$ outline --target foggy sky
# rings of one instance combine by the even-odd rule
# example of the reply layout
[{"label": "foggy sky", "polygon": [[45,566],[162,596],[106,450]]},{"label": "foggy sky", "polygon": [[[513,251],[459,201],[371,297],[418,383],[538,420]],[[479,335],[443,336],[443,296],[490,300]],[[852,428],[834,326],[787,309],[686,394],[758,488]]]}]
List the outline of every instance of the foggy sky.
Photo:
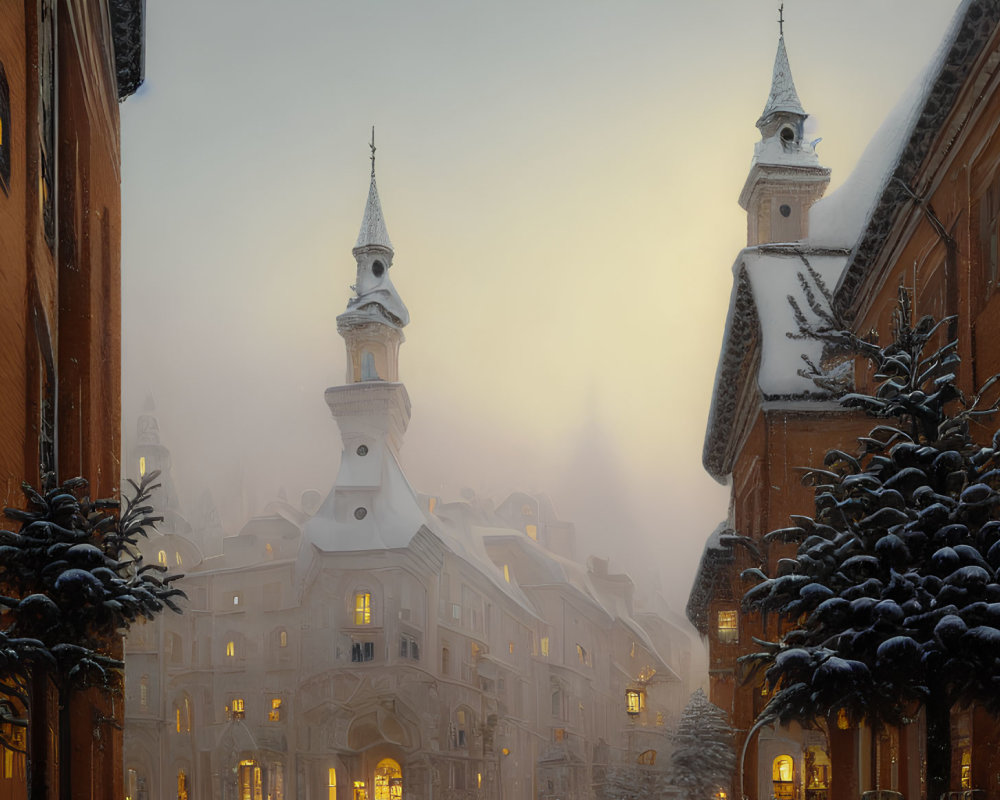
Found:
[{"label": "foggy sky", "polygon": [[[124,434],[130,445],[141,404],[152,393],[182,503],[212,490],[230,534],[280,492],[294,503],[305,489],[331,490],[341,446],[322,391],[344,381],[344,347],[334,323],[350,295],[356,238],[368,189],[370,125],[376,124],[378,186],[395,256],[391,277],[412,314],[399,362],[414,408],[401,459],[415,490],[455,499],[464,486],[499,501],[511,490],[546,491],[562,517],[577,522],[582,556],[594,551],[640,578],[656,567],[674,608],[681,612],[705,538],[727,514],[728,493],[701,469],[701,449],[736,255],[745,242],[747,218],[736,202],[759,134],[754,126],[767,98],[778,31],[775,2],[672,2],[537,0],[497,3],[172,0],[147,4],[146,84],[122,106],[123,182]],[[934,51],[956,7],[954,0],[859,0],[838,3],[786,2],[785,38],[794,80],[834,188],[842,182],[880,122]]]}]

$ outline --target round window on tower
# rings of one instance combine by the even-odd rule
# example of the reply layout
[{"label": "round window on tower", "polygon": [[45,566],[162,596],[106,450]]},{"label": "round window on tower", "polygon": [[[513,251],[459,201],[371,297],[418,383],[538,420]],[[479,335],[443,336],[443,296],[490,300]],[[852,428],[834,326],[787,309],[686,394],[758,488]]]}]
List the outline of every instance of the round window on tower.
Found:
[{"label": "round window on tower", "polygon": [[354,515],[357,520],[361,520],[365,518],[367,514],[367,509],[363,507],[359,507],[354,510]]},{"label": "round window on tower", "polygon": [[357,455],[362,457],[366,456],[369,451],[369,449],[366,445],[362,444],[356,450]]},{"label": "round window on tower", "polygon": [[781,129],[780,133],[780,137],[783,142],[790,143],[794,141],[795,137],[795,132],[792,127],[786,126]]},{"label": "round window on tower", "polygon": [[377,278],[381,278],[385,271],[385,267],[381,261],[375,260],[372,265],[372,274]]},{"label": "round window on tower", "polygon": [[787,204],[783,204],[779,206],[779,211],[781,216],[786,218],[790,216],[791,212],[791,207]]}]

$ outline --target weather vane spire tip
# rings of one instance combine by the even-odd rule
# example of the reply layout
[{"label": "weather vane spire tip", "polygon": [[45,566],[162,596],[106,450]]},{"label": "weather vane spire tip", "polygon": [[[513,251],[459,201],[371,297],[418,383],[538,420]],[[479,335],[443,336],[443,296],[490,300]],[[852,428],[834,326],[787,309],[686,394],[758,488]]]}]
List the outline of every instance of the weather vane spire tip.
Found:
[{"label": "weather vane spire tip", "polygon": [[783,36],[783,2],[779,6],[779,36]]},{"label": "weather vane spire tip", "polygon": [[371,153],[370,157],[372,165],[371,170],[371,175],[373,179],[375,175],[375,155],[376,151],[375,140],[375,127],[373,124],[372,129],[372,136],[370,145]]}]

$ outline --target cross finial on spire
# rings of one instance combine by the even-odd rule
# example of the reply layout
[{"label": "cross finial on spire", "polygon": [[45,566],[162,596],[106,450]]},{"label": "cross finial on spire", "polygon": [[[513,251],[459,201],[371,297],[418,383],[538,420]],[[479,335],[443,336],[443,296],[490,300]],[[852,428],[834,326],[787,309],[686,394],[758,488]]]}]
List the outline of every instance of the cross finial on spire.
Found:
[{"label": "cross finial on spire", "polygon": [[376,149],[374,141],[374,124],[372,127],[372,136],[370,145],[371,153],[371,163],[372,161],[371,175],[374,179],[375,173],[375,155]]},{"label": "cross finial on spire", "polygon": [[783,2],[779,7],[779,36],[783,36]]}]

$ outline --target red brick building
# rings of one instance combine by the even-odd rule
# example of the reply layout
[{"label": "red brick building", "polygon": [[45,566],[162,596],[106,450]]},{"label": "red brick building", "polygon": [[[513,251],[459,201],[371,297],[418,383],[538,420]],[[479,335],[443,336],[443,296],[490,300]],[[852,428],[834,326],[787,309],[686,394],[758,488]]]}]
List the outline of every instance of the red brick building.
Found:
[{"label": "red brick building", "polygon": [[[690,598],[687,615],[709,642],[711,700],[729,712],[746,757],[729,790],[755,798],[847,799],[873,789],[897,791],[907,798],[925,797],[921,719],[899,730],[842,729],[834,724],[817,731],[763,728],[749,736],[756,716],[768,699],[763,685],[743,682],[736,658],[755,649],[752,637],[777,637],[775,624],[741,612],[741,570],[763,563],[772,575],[778,559],[794,553],[794,545],[767,545],[764,533],[787,525],[790,514],[813,513],[812,491],[800,484],[801,467],[819,466],[826,451],[836,446],[851,452],[872,421],[840,408],[834,397],[847,386],[869,389],[864,364],[832,364],[822,386],[799,374],[802,353],[820,363],[819,345],[785,335],[796,330],[787,298],[791,294],[806,309],[801,276],[816,289],[804,266],[808,263],[833,293],[833,307],[858,334],[877,330],[886,341],[899,286],[908,288],[917,314],[958,314],[960,386],[967,395],[1000,369],[1000,307],[998,298],[1000,217],[1000,6],[996,2],[964,1],[925,73],[877,133],[853,174],[837,192],[817,201],[823,188],[821,168],[800,140],[802,113],[781,42],[770,97],[759,125],[762,135],[740,203],[748,210],[748,244],[734,263],[734,286],[705,442],[704,467],[732,488],[730,516],[709,539]],[[1000,797],[1000,758],[995,757],[996,724],[982,712],[954,713],[952,789]],[[980,433],[986,442],[998,424],[994,418]],[[742,547],[733,533],[750,537],[756,547]]]},{"label": "red brick building", "polygon": [[[143,77],[143,3],[139,0],[17,0],[4,4],[0,22],[0,379],[0,504],[21,506],[21,481],[38,484],[42,474],[53,470],[61,479],[80,475],[90,479],[92,496],[115,496],[119,485],[120,421],[120,250],[121,198],[119,102],[136,90]],[[35,703],[48,703],[49,730],[29,730],[33,747],[49,749],[48,771],[32,776],[50,797],[121,797],[121,703],[96,695],[79,697],[70,708],[60,734],[58,710],[43,686]],[[0,751],[0,798],[25,796],[25,757],[4,746]],[[59,786],[59,760],[70,762]]]}]

